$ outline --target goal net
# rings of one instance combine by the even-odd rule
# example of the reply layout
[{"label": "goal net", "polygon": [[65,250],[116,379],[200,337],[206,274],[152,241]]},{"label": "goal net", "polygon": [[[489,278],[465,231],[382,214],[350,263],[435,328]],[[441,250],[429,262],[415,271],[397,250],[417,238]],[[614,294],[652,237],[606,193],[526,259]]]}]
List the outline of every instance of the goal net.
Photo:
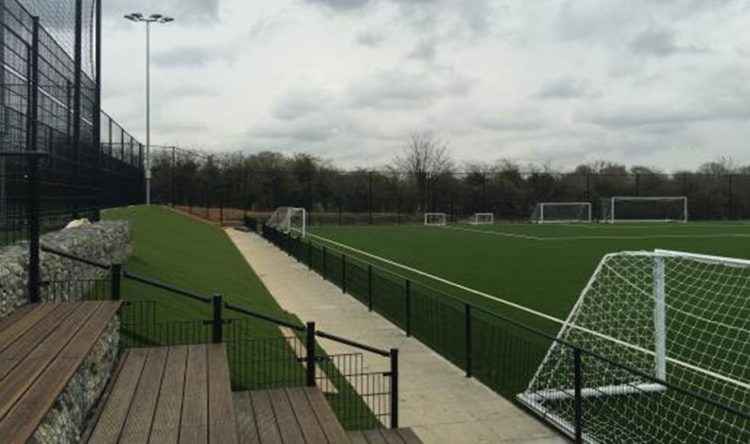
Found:
[{"label": "goal net", "polygon": [[607,222],[688,222],[688,197],[680,196],[653,197],[615,196],[602,199],[602,220]]},{"label": "goal net", "polygon": [[541,223],[586,223],[591,222],[591,204],[588,202],[541,202],[536,204],[531,218],[532,222]]},{"label": "goal net", "polygon": [[[573,345],[593,353],[582,353],[579,385],[585,418],[584,439],[590,442],[625,442],[630,436],[647,435],[657,442],[704,437],[694,442],[750,442],[749,412],[750,394],[750,261],[661,250],[650,252],[625,252],[608,254],[602,259],[526,389],[518,398],[522,403],[551,421],[565,432],[572,433],[575,416],[573,397],[575,390]],[[728,414],[721,406],[746,415]],[[675,387],[700,395],[703,401]]]},{"label": "goal net", "polygon": [[443,226],[447,224],[447,218],[446,213],[424,213],[424,225]]},{"label": "goal net", "polygon": [[486,212],[487,213],[475,213],[473,217],[470,222],[471,224],[476,225],[481,225],[494,224],[494,213],[490,213]]},{"label": "goal net", "polygon": [[265,224],[269,226],[285,233],[290,233],[305,238],[307,225],[307,216],[305,208],[291,207],[278,207]]}]

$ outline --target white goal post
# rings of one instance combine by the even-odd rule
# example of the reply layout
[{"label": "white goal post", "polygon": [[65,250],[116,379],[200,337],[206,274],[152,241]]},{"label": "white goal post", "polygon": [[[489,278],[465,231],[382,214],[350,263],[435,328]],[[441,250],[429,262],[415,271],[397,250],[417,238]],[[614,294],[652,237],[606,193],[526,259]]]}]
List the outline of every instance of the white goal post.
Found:
[{"label": "white goal post", "polygon": [[303,238],[306,236],[307,222],[307,213],[305,208],[297,207],[279,207],[272,214],[266,223],[266,225],[288,234],[293,234]]},{"label": "white goal post", "polygon": [[470,221],[471,224],[476,225],[485,225],[494,224],[494,213],[490,212],[481,212],[479,213],[475,213],[473,217]]},{"label": "white goal post", "polygon": [[447,223],[447,217],[446,213],[433,212],[424,213],[424,225],[429,226],[445,226]]},{"label": "white goal post", "polygon": [[689,390],[737,411],[747,410],[744,403],[750,393],[750,380],[747,370],[750,366],[750,307],[746,304],[750,290],[750,261],[746,260],[664,250],[610,253],[601,260],[525,390],[516,396],[521,403],[548,419],[566,433],[572,433],[575,415],[573,370],[574,366],[573,346],[589,351],[647,375],[648,377],[584,353],[580,391],[583,400],[598,398],[596,419],[590,417],[584,440],[590,442],[627,442],[627,434],[618,435],[617,418],[627,418],[633,424],[642,421],[650,432],[668,433],[675,428],[675,419],[700,416],[695,424],[680,423],[677,428],[688,428],[687,432],[702,436],[716,429],[726,429],[722,432],[747,437],[746,424],[730,416],[716,414],[708,404],[694,403],[660,381]]},{"label": "white goal post", "polygon": [[688,198],[684,196],[659,196],[653,197],[631,196],[613,196],[602,199],[602,221],[610,223],[618,223],[629,222],[633,223],[658,222],[688,222]]},{"label": "white goal post", "polygon": [[590,202],[540,202],[535,205],[531,220],[536,223],[590,223],[592,219],[592,207]]}]

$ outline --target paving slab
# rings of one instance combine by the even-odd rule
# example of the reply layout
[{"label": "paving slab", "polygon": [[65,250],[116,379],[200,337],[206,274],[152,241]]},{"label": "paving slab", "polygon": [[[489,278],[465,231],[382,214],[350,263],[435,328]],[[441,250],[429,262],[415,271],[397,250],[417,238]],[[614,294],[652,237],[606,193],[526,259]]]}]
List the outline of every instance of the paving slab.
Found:
[{"label": "paving slab", "polygon": [[[564,443],[568,441],[536,419],[474,379],[466,378],[463,371],[417,340],[408,337],[396,326],[351,297],[257,235],[228,228],[227,234],[282,308],[295,314],[305,321],[315,321],[318,329],[381,348],[399,348],[400,380],[400,426],[412,428],[425,443],[469,444],[474,443]],[[350,348],[331,341],[320,341],[321,346],[330,354],[351,352]],[[387,359],[368,354],[366,362],[370,368],[387,369]]]}]

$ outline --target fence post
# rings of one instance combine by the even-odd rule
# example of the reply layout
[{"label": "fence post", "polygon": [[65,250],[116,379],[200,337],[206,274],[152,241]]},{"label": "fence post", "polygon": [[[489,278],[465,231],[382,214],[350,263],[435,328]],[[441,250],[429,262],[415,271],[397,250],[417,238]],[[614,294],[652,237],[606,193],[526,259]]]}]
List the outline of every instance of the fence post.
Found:
[{"label": "fence post", "polygon": [[316,354],[315,345],[315,335],[316,333],[315,322],[308,322],[306,325],[306,385],[313,388],[316,384],[315,377]]},{"label": "fence post", "polygon": [[347,290],[347,285],[346,264],[346,255],[342,253],[341,257],[342,261],[342,271],[341,269],[342,277],[342,283],[341,285],[342,293],[346,294]]},{"label": "fence post", "polygon": [[223,324],[222,314],[223,302],[223,296],[219,294],[212,296],[213,315],[212,326],[212,343],[219,343],[223,342],[222,334]]},{"label": "fence post", "polygon": [[574,355],[574,431],[575,437],[574,441],[577,443],[582,443],[582,377],[581,350],[577,347],[573,349]]},{"label": "fence post", "polygon": [[322,268],[323,268],[322,272],[324,280],[327,280],[327,247],[323,245],[323,253]]},{"label": "fence post", "polygon": [[368,264],[368,311],[372,311],[373,307],[373,268],[371,264]]},{"label": "fence post", "polygon": [[465,349],[466,357],[465,355],[466,377],[468,378],[472,377],[472,346],[471,323],[471,306],[467,302],[465,305]]},{"label": "fence post", "polygon": [[406,333],[407,337],[411,335],[411,282],[408,278],[405,282],[405,305],[406,329]]},{"label": "fence post", "polygon": [[308,257],[308,269],[311,270],[312,270],[313,266],[312,261],[312,244],[311,240],[308,239],[307,245]]},{"label": "fence post", "polygon": [[122,271],[122,264],[113,264],[110,269],[111,275],[111,283],[110,294],[112,300],[121,300]]},{"label": "fence post", "polygon": [[390,428],[399,428],[398,396],[399,390],[399,368],[398,359],[399,349],[390,349],[391,394],[390,392],[391,421]]},{"label": "fence post", "polygon": [[30,75],[28,81],[29,90],[27,127],[28,135],[26,148],[30,153],[27,157],[27,177],[29,189],[28,209],[29,227],[29,260],[28,283],[29,299],[31,303],[37,303],[41,301],[40,282],[41,277],[40,266],[40,200],[39,177],[39,159],[36,154],[38,147],[38,139],[37,135],[38,127],[38,81],[39,71],[38,67],[39,51],[39,31],[40,25],[38,16],[33,18],[32,41],[29,51]]}]

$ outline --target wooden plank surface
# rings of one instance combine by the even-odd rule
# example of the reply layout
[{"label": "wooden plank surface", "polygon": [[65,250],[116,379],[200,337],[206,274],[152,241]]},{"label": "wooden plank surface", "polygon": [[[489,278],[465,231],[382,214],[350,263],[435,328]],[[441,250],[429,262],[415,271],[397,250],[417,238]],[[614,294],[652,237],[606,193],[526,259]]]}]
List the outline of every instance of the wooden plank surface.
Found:
[{"label": "wooden plank surface", "polygon": [[205,345],[189,345],[188,354],[180,433],[180,443],[204,443],[208,441],[208,389],[207,366],[207,349]]},{"label": "wooden plank surface", "polygon": [[327,442],[326,437],[308,400],[302,388],[285,389],[291,406],[306,442],[310,443]]},{"label": "wooden plank surface", "polygon": [[281,434],[282,440],[285,444],[304,444],[305,440],[302,434],[300,426],[293,411],[286,393],[285,389],[276,389],[268,391],[269,398],[276,417],[276,420]]},{"label": "wooden plank surface", "polygon": [[9,316],[0,320],[0,353],[17,338],[42,319],[59,304],[26,304]]},{"label": "wooden plank surface", "polygon": [[400,435],[406,444],[421,444],[422,441],[411,428],[404,428],[402,429],[398,429]]},{"label": "wooden plank surface", "polygon": [[230,444],[238,442],[237,426],[232,398],[230,374],[224,344],[209,344],[207,348],[209,384],[208,405],[209,443],[225,443]]},{"label": "wooden plank surface", "polygon": [[95,443],[117,443],[139,381],[148,353],[147,349],[129,349],[123,357],[125,361],[121,370],[115,382],[110,395],[94,429],[88,442]]},{"label": "wooden plank surface", "polygon": [[363,435],[369,444],[388,444],[388,442],[383,435],[379,429],[369,430],[363,431]]},{"label": "wooden plank surface", "polygon": [[167,347],[168,353],[153,421],[149,442],[156,444],[172,444],[178,442],[183,400],[183,396],[188,353],[188,346]]},{"label": "wooden plank surface", "polygon": [[329,442],[333,444],[343,444],[348,443],[348,439],[342,426],[339,422],[328,403],[325,399],[321,391],[312,387],[307,387],[303,389],[317,418],[319,423]]},{"label": "wooden plank surface", "polygon": [[401,436],[400,429],[380,429],[381,436],[385,439],[386,443],[391,444],[405,444],[405,442]]},{"label": "wooden plank surface", "polygon": [[261,443],[266,444],[279,444],[283,442],[280,433],[277,421],[267,391],[251,391],[250,395],[252,402]]},{"label": "wooden plank surface", "polygon": [[145,443],[148,441],[161,388],[162,378],[164,373],[167,356],[167,348],[151,348],[148,352],[139,383],[134,394],[129,413],[121,433],[121,441]]},{"label": "wooden plank surface", "polygon": [[260,443],[252,402],[249,391],[233,392],[233,402],[235,409],[236,420],[238,424],[239,442],[243,444],[256,444]]},{"label": "wooden plank surface", "polygon": [[363,431],[348,431],[347,436],[352,444],[368,444],[368,442],[364,435]]}]

